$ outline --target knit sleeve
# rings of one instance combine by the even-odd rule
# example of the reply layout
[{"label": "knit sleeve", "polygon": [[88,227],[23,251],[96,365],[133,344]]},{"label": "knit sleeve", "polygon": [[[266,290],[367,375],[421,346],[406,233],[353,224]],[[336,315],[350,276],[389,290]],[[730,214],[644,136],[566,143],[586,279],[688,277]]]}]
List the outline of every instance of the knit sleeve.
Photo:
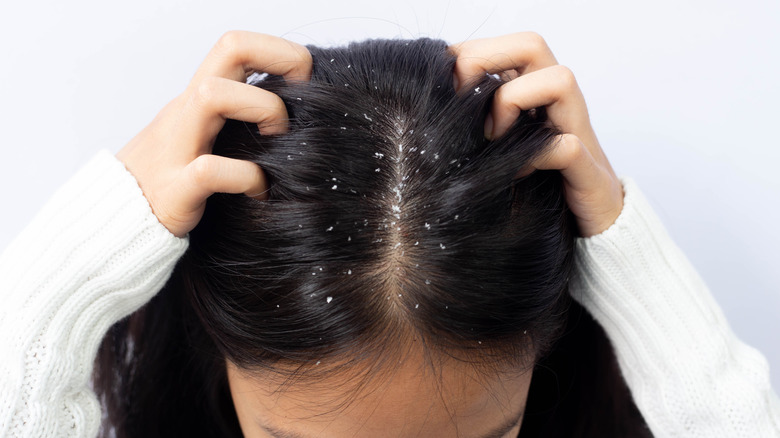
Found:
[{"label": "knit sleeve", "polygon": [[35,218],[0,255],[0,414],[0,437],[95,437],[98,431],[101,417],[100,404],[89,386],[93,362],[102,338],[111,325],[139,308],[162,288],[189,243],[189,237],[177,238],[157,220],[135,179],[112,153],[102,149],[52,196]]},{"label": "knit sleeve", "polygon": [[686,257],[671,239],[660,220],[631,178],[623,177],[624,209],[614,224],[599,235],[577,239],[575,270],[571,283],[572,296],[588,310],[605,330],[614,347],[620,368],[635,401],[655,437],[780,437],[780,403],[770,384],[768,362],[759,351],[741,342],[732,331],[724,315],[705,284]]}]

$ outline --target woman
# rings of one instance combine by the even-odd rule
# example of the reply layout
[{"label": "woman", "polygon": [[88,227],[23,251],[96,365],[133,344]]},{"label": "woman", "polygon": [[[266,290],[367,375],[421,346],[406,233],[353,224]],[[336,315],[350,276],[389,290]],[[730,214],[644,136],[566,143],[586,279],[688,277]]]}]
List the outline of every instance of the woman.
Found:
[{"label": "woman", "polygon": [[[535,363],[543,358],[561,333],[567,311],[566,288],[604,326],[634,402],[654,435],[780,436],[778,397],[770,390],[766,360],[756,351],[737,341],[706,288],[668,237],[630,178],[620,181],[604,156],[588,120],[586,106],[571,72],[558,64],[541,37],[528,33],[475,41],[449,47],[454,77],[444,79],[406,62],[398,43],[392,76],[343,61],[350,58],[350,48],[334,52],[346,58],[313,58],[306,47],[257,33],[228,32],[211,51],[186,90],[114,158],[103,151],[66,185],[7,250],[0,261],[6,304],[0,326],[5,356],[19,359],[4,364],[2,429],[12,436],[95,436],[101,407],[88,385],[92,362],[108,327],[155,299],[128,320],[117,324],[101,346],[96,384],[118,435],[234,435],[246,436],[515,436],[529,432],[523,420]],[[450,268],[472,273],[467,255],[485,254],[485,247],[460,228],[499,229],[508,246],[529,250],[527,260],[512,262],[536,271],[514,272],[516,295],[496,295],[468,290],[440,276],[424,278],[438,271],[413,271],[415,252],[464,261]],[[430,101],[446,100],[442,107],[474,117],[450,123],[454,134],[476,127],[491,141],[458,134],[451,148],[431,146],[443,155],[426,159],[417,119],[423,110],[406,101],[399,110],[393,89],[428,89]],[[343,84],[345,91],[371,76],[382,107],[351,115],[324,111],[338,105],[357,106],[352,93],[333,91],[336,79],[356,78]],[[375,207],[362,228],[352,212],[322,209],[307,215],[302,201],[359,197]],[[367,159],[335,158],[338,141],[363,140],[360,125],[378,163],[371,180],[350,165]],[[333,248],[332,237],[349,225],[355,230],[342,244],[357,244],[372,272],[347,267],[352,252]],[[418,205],[419,191],[432,187],[414,179],[417,170],[443,186],[439,201]],[[304,131],[331,148],[288,147]],[[227,119],[258,124],[265,152],[255,154],[251,140],[257,133]],[[260,84],[267,90],[243,83],[252,71],[284,76]],[[480,263],[471,290],[490,280],[491,263]],[[406,71],[435,79],[430,83],[399,81],[398,73]],[[384,180],[384,192],[372,199],[364,187]],[[634,419],[623,432],[641,434],[643,424]],[[255,211],[286,220],[274,222],[244,213]],[[420,41],[410,45],[434,52],[436,42]],[[316,100],[325,92],[335,99],[347,94],[353,101]],[[300,278],[303,267],[312,278],[329,277],[321,283]],[[584,426],[569,432],[595,435],[599,431]],[[188,406],[189,418],[168,400]],[[446,65],[445,46],[434,66]],[[480,305],[469,314],[467,295]],[[335,253],[337,266],[319,255]],[[236,157],[211,154],[221,147]],[[192,239],[193,248],[173,272]],[[331,290],[305,289],[311,285],[327,285]],[[233,236],[253,240],[243,247]],[[245,194],[241,199],[215,193]],[[527,232],[506,225],[524,224]],[[309,221],[293,226],[297,216]],[[302,320],[316,323],[303,330]],[[448,150],[462,155],[444,158]],[[359,276],[361,289],[349,277]]]}]

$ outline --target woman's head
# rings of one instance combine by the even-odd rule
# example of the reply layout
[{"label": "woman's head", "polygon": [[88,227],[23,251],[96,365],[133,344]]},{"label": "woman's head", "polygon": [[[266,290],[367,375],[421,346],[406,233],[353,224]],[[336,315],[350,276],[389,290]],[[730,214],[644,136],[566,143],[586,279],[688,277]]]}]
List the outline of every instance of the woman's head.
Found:
[{"label": "woman's head", "polygon": [[[310,84],[287,84],[280,78],[268,78],[256,84],[281,96],[291,117],[289,134],[261,138],[253,125],[230,123],[217,138],[213,153],[254,161],[264,169],[270,181],[269,200],[259,201],[240,195],[215,195],[209,200],[203,220],[191,234],[191,248],[182,263],[183,282],[200,320],[228,362],[259,378],[282,378],[286,392],[344,380],[335,393],[345,399],[365,396],[359,388],[374,390],[394,371],[403,371],[405,383],[413,376],[447,375],[453,368],[489,381],[530,370],[563,321],[566,287],[572,259],[573,219],[567,210],[559,173],[539,172],[517,181],[516,174],[533,157],[545,151],[556,132],[542,117],[523,112],[513,130],[494,143],[483,139],[483,124],[499,80],[483,74],[457,96],[451,79],[455,57],[447,52],[445,42],[424,39],[415,41],[370,41],[336,49],[311,49],[314,67]],[[417,395],[427,401],[440,399],[424,391]],[[419,389],[434,381],[432,377],[415,385]]]},{"label": "woman's head", "polygon": [[[456,95],[451,78],[455,59],[443,41],[422,39],[413,41],[374,40],[333,49],[310,47],[314,62],[311,83],[286,83],[279,77],[267,77],[254,83],[282,97],[291,119],[288,134],[262,137],[254,125],[229,120],[213,145],[215,154],[253,161],[263,168],[270,183],[268,201],[259,201],[242,195],[214,194],[209,200],[202,220],[190,235],[190,247],[165,288],[142,310],[117,326],[105,342],[98,365],[98,380],[114,424],[143,433],[189,430],[201,434],[239,435],[237,417],[247,436],[274,428],[315,436],[485,436],[503,425],[516,431],[535,363],[548,352],[565,323],[570,302],[567,293],[576,227],[566,205],[560,173],[542,170],[517,179],[518,171],[534,158],[550,149],[557,130],[548,124],[544,110],[523,111],[508,133],[492,142],[484,139],[483,128],[493,94],[502,82],[491,75],[476,77]],[[132,421],[157,424],[156,429],[131,425]],[[166,380],[154,386],[143,379]],[[143,406],[131,406],[130,400],[142,400]]]}]

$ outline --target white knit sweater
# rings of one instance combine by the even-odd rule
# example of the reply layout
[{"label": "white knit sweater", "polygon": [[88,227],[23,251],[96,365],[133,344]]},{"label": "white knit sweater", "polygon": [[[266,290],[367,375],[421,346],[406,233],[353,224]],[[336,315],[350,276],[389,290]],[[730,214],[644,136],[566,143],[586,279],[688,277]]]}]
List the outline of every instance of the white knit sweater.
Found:
[{"label": "white knit sweater", "polygon": [[[103,149],[49,199],[41,211],[0,256],[0,437],[96,437],[101,417],[100,406],[88,383],[99,343],[111,325],[140,307],[162,288],[190,241],[173,236],[155,217],[135,179],[109,151]],[[605,329],[614,346],[621,370],[640,410],[656,437],[780,437],[780,401],[770,386],[768,363],[762,355],[736,338],[705,284],[672,240],[632,179],[624,177],[625,205],[615,224],[597,236],[577,239],[576,271],[572,279],[572,293]]]}]

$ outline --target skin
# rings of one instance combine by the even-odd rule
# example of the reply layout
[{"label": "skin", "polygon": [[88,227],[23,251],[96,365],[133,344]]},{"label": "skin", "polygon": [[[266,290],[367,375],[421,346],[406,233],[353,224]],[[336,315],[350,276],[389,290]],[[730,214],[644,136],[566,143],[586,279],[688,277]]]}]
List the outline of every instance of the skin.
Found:
[{"label": "skin", "polygon": [[[266,374],[255,375],[244,371],[227,361],[228,378],[234,403],[244,436],[248,438],[330,438],[343,437],[360,438],[427,437],[506,438],[518,436],[533,371],[484,375],[475,371],[472,366],[450,360],[440,368],[440,375],[433,373],[419,351],[399,361],[398,366],[361,386],[361,381],[352,373],[330,375],[314,382],[295,384],[278,392],[280,381]],[[346,401],[344,409],[337,408]]]},{"label": "skin", "polygon": [[[268,186],[262,169],[253,163],[211,155],[213,141],[227,118],[257,123],[261,135],[286,133],[288,116],[279,96],[244,83],[253,72],[281,75],[288,81],[308,81],[311,74],[311,56],[304,46],[276,37],[247,31],[231,31],[220,37],[183,92],[163,108],[157,117],[115,155],[135,177],[158,220],[173,234],[183,238],[201,220],[207,199],[214,192],[241,193],[263,200]],[[423,371],[421,356],[410,355],[389,375],[372,382],[360,391],[360,401],[339,412],[339,401],[356,384],[349,376],[335,375],[314,384],[295,385],[277,392],[278,384],[270,376],[250,375],[226,363],[231,391],[244,435],[248,437],[273,437],[268,428],[275,428],[307,437],[371,437],[410,436],[479,438],[524,408],[531,373],[507,372],[476,380],[474,371],[453,363],[442,368],[441,393],[436,385],[437,377]],[[571,69],[559,65],[543,38],[532,31],[462,42],[448,48],[458,58],[453,72],[456,87],[485,72],[498,74],[508,81],[498,89],[485,128],[485,137],[493,139],[502,136],[521,111],[546,106],[549,120],[563,132],[549,153],[517,172],[521,176],[539,169],[558,170],[563,174],[567,202],[575,216],[581,237],[595,236],[610,227],[623,209],[623,188],[592,130],[584,98]],[[511,431],[491,438],[515,436],[520,428],[519,420]]]}]

